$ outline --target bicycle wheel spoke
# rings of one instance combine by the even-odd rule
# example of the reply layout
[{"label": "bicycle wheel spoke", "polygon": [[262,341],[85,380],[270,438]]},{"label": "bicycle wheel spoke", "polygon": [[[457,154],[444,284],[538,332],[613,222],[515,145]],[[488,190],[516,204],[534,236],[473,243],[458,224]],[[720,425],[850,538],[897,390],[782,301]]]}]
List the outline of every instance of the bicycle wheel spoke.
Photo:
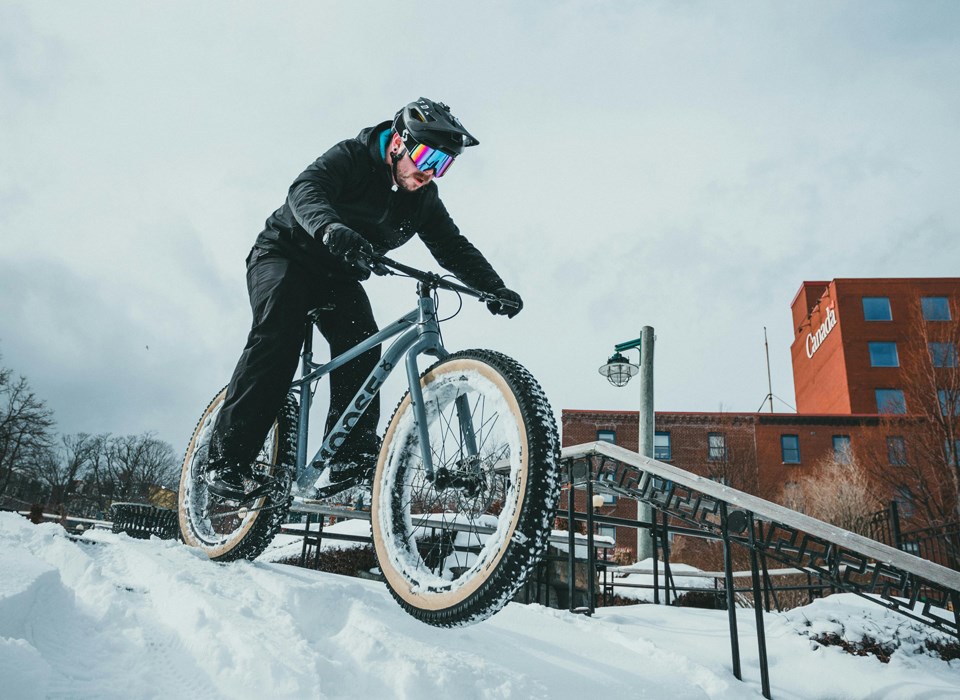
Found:
[{"label": "bicycle wheel spoke", "polygon": [[277,420],[269,432],[252,466],[256,478],[246,480],[247,493],[264,485],[266,476],[274,485],[257,498],[241,507],[234,502],[227,502],[209,495],[205,477],[209,443],[213,426],[220,411],[225,394],[223,390],[211,403],[198,424],[183,462],[178,502],[181,535],[187,544],[201,548],[213,559],[226,561],[239,558],[254,558],[261,553],[280,525],[289,505],[288,497],[295,445],[292,433],[296,428],[296,400],[289,395]]},{"label": "bicycle wheel spoke", "polygon": [[[443,626],[462,624],[488,616],[512,597],[522,577],[545,547],[558,481],[544,473],[553,468],[557,441],[552,420],[547,429],[532,433],[528,421],[551,421],[552,412],[532,378],[509,358],[485,351],[466,351],[442,360],[424,373],[421,385],[427,424],[418,426],[409,397],[400,403],[385,437],[385,457],[378,466],[372,517],[376,552],[389,589],[405,608],[421,620]],[[429,455],[435,471],[428,479],[422,457]],[[531,433],[537,438],[534,454],[529,456]],[[420,430],[426,431],[426,444],[420,445]],[[467,432],[474,433],[468,452]]]}]

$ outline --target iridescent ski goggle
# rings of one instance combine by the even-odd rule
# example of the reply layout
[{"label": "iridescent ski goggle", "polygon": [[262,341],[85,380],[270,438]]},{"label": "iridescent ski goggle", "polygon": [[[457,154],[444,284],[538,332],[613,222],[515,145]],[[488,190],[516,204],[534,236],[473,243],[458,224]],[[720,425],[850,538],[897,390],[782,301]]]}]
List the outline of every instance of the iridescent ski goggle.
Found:
[{"label": "iridescent ski goggle", "polygon": [[455,159],[454,157],[440,150],[418,143],[414,143],[413,148],[409,149],[409,154],[411,159],[419,170],[424,172],[433,168],[434,176],[438,178],[443,176]]}]

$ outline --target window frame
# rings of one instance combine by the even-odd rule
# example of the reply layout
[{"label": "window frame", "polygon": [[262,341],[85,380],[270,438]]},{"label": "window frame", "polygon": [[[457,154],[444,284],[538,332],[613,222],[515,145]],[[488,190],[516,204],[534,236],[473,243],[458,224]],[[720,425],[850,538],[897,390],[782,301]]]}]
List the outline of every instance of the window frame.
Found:
[{"label": "window frame", "polygon": [[[877,411],[878,415],[907,415],[905,395],[903,389],[887,388],[875,388],[875,398],[877,406]],[[896,407],[903,410],[883,410],[893,404],[890,400],[881,402],[881,392],[888,393],[895,393],[899,394],[899,400]]]},{"label": "window frame", "polygon": [[[708,440],[707,461],[716,462],[726,461],[727,457],[727,452],[726,435],[722,432],[708,432]],[[711,444],[715,438],[720,438],[720,444],[719,448]],[[714,451],[718,449],[722,451],[718,454]]]},{"label": "window frame", "polygon": [[960,366],[960,358],[956,344],[952,342],[928,341],[928,349],[933,368],[947,368],[951,369]]},{"label": "window frame", "polygon": [[953,404],[953,416],[960,416],[960,390],[953,389],[937,388],[937,395],[941,416],[947,416],[948,399],[951,399]]},{"label": "window frame", "polygon": [[[611,444],[616,444],[616,430],[602,429],[597,429],[596,434],[596,440],[602,442],[607,442]],[[609,435],[614,439],[606,439],[603,435]]]},{"label": "window frame", "polygon": [[906,466],[909,464],[907,452],[907,446],[905,437],[901,435],[892,435],[886,437],[888,465],[897,467]]},{"label": "window frame", "polygon": [[[868,352],[870,360],[870,366],[880,368],[895,368],[900,367],[898,348],[896,341],[868,341]],[[887,358],[883,357],[884,351],[888,350],[892,346],[892,358]],[[882,362],[886,359],[892,359],[892,364]]]},{"label": "window frame", "polygon": [[[930,296],[921,296],[921,312],[923,320],[937,322],[952,321],[952,314],[950,306],[950,298],[947,296],[935,295]],[[946,312],[946,317],[936,317],[934,314],[928,315],[928,311],[931,311],[931,307],[925,302],[932,302],[942,300],[944,304]]]},{"label": "window frame", "polygon": [[955,467],[960,466],[960,438],[956,438],[954,441],[954,447],[952,456],[950,453],[950,443],[949,438],[944,440],[944,457],[947,462],[948,466]]},{"label": "window frame", "polygon": [[[852,441],[850,435],[846,434],[834,434],[832,438],[833,455],[838,463],[849,464],[852,460]],[[838,439],[843,446],[838,450]]]},{"label": "window frame", "polygon": [[907,484],[902,484],[895,489],[894,500],[897,504],[898,509],[901,517],[910,518],[916,510],[916,497]]},{"label": "window frame", "polygon": [[[799,434],[781,434],[780,438],[781,448],[781,456],[783,464],[801,464],[801,452],[800,447]],[[795,441],[795,447],[788,448],[786,443],[789,438]],[[788,449],[792,454],[795,450],[796,455],[796,459],[787,459]]]},{"label": "window frame", "polygon": [[616,543],[616,526],[611,525],[597,524],[597,536],[606,536],[611,537]]},{"label": "window frame", "polygon": [[[655,431],[654,440],[654,459],[661,461],[672,461],[672,437],[670,431]],[[665,447],[662,445],[657,445],[657,437],[666,437],[666,457],[658,456],[658,448]]]},{"label": "window frame", "polygon": [[[893,320],[892,313],[892,308],[889,296],[861,296],[864,321],[869,322],[888,322]],[[880,317],[872,318],[870,313],[868,313],[868,302],[880,301],[878,300],[883,300],[886,304],[886,316],[888,317],[882,318]]]}]

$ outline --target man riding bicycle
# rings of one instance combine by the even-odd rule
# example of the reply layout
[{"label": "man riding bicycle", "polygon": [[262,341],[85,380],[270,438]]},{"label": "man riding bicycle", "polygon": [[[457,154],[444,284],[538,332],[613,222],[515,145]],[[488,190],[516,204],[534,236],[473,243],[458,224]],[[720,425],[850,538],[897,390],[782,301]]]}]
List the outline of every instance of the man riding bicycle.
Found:
[{"label": "man riding bicycle", "polygon": [[[294,180],[285,203],[269,217],[247,259],[247,283],[253,317],[248,339],[233,374],[213,430],[207,467],[208,490],[223,498],[242,500],[245,496],[244,479],[251,478],[253,462],[281,406],[295,372],[308,311],[319,308],[317,324],[335,357],[378,331],[370,303],[361,284],[371,272],[356,262],[369,254],[384,254],[418,235],[440,265],[474,288],[493,294],[505,303],[487,302],[491,313],[514,317],[522,308],[521,296],[507,287],[482,254],[460,233],[440,199],[434,179],[443,176],[464,148],[479,144],[444,104],[422,98],[403,107],[394,117],[333,146]],[[328,467],[333,483],[359,482],[375,463],[378,451],[379,396],[375,396]],[[328,434],[381,356],[378,347],[331,373],[330,404],[325,430]]]}]

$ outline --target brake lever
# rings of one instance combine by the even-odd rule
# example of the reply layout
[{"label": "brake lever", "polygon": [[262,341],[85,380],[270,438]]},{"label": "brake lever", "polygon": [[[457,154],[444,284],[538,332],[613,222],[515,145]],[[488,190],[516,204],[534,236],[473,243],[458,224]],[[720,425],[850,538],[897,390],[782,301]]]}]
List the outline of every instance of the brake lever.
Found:
[{"label": "brake lever", "polygon": [[386,276],[396,274],[379,260],[379,256],[359,253],[355,261],[356,263],[369,270],[374,274],[378,276]]},{"label": "brake lever", "polygon": [[494,294],[486,292],[483,292],[477,297],[479,302],[495,302],[499,304],[504,308],[519,308],[519,304],[511,300],[506,299],[502,299]]}]

